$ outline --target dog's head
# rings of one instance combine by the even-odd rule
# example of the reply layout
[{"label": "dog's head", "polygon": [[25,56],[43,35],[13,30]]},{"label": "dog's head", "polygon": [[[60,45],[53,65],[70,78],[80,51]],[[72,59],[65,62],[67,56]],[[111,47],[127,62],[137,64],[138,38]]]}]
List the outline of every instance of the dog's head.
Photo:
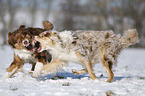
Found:
[{"label": "dog's head", "polygon": [[58,40],[58,36],[56,31],[46,31],[42,33],[38,36],[35,36],[35,42],[39,43],[39,48],[37,48],[38,50],[36,51],[42,52],[40,51],[46,50],[57,43],[54,42],[55,39],[55,41]]},{"label": "dog's head", "polygon": [[[24,27],[26,26],[22,25],[19,27],[20,28],[11,33],[10,31],[8,34],[8,44],[12,46],[13,48],[21,50],[22,49],[27,49],[25,50],[32,52],[32,54],[35,50],[36,49],[37,49],[39,44],[37,44],[37,42],[34,41],[34,36],[36,36],[43,32],[44,31],[46,30],[39,28],[32,28],[30,27],[26,28]],[[36,45],[34,44],[36,43]]]}]

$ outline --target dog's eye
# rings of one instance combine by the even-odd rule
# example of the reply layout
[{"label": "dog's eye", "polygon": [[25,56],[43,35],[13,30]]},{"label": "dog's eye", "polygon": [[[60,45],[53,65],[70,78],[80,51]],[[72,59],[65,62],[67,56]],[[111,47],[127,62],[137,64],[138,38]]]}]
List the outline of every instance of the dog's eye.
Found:
[{"label": "dog's eye", "polygon": [[43,36],[45,35],[41,35],[41,38],[45,37]]},{"label": "dog's eye", "polygon": [[20,39],[19,41],[18,39],[18,43],[21,43]]}]

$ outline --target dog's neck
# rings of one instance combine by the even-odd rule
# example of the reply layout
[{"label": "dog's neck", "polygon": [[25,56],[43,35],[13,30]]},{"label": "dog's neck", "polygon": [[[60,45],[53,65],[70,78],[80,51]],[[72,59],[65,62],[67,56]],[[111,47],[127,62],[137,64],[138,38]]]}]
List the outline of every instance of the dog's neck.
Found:
[{"label": "dog's neck", "polygon": [[80,63],[80,62],[77,57],[75,53],[75,49],[74,51],[73,48],[68,48],[71,43],[72,41],[73,43],[73,37],[71,32],[69,31],[65,31],[63,32],[57,33],[57,36],[53,37],[52,35],[52,40],[57,43],[53,44],[55,45],[45,44],[45,49],[46,47],[48,51],[52,54],[54,58],[57,58],[65,61],[69,61],[73,62]]},{"label": "dog's neck", "polygon": [[32,54],[32,53],[24,49],[18,50],[20,49],[14,49],[15,54],[21,54],[19,53],[24,54]]},{"label": "dog's neck", "polygon": [[[51,37],[50,37],[54,43],[54,44],[49,44],[49,42],[45,42],[44,50],[45,49],[52,50],[50,49],[55,48],[59,50],[63,50],[61,49],[67,46],[65,45],[69,45],[72,41],[73,43],[73,37],[71,32],[69,31],[63,31],[65,32],[56,33],[58,34],[54,36],[53,34]],[[43,41],[43,43],[44,43],[44,42]],[[57,43],[55,43],[55,42],[56,42]]]},{"label": "dog's neck", "polygon": [[14,49],[14,54],[16,55],[26,62],[33,61],[34,60],[35,62],[35,59],[33,55],[32,57],[32,53],[24,49],[18,50],[20,49]]}]

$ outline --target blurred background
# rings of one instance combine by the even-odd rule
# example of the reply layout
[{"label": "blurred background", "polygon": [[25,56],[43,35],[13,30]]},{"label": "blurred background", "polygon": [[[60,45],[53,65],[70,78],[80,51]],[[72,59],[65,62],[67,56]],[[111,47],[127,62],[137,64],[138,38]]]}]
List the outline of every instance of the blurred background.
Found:
[{"label": "blurred background", "polygon": [[47,20],[48,20],[54,25],[54,29],[59,31],[66,30],[113,30],[117,35],[118,33],[123,34],[125,29],[126,30],[130,28],[136,28],[141,42],[131,47],[144,48],[145,48],[145,0],[0,0],[0,45],[4,45],[7,44],[7,33],[19,28],[19,26],[23,24],[27,26],[28,27],[43,27],[42,25],[42,21]]}]

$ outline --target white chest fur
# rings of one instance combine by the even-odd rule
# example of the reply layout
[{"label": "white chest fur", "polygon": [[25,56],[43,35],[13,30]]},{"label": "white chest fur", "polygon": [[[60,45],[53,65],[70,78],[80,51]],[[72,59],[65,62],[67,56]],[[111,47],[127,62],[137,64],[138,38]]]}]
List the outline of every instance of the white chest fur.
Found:
[{"label": "white chest fur", "polygon": [[19,56],[21,59],[25,61],[25,63],[27,63],[31,61],[35,62],[37,60],[33,57],[35,56],[31,56],[33,55],[28,51],[24,49],[21,50],[15,49],[14,50],[15,55]]},{"label": "white chest fur", "polygon": [[69,50],[69,51],[65,49],[60,47],[61,46],[56,46],[52,48],[48,51],[54,56],[52,57],[54,57],[65,61],[77,63],[81,63],[77,56],[76,55],[74,50]]}]

